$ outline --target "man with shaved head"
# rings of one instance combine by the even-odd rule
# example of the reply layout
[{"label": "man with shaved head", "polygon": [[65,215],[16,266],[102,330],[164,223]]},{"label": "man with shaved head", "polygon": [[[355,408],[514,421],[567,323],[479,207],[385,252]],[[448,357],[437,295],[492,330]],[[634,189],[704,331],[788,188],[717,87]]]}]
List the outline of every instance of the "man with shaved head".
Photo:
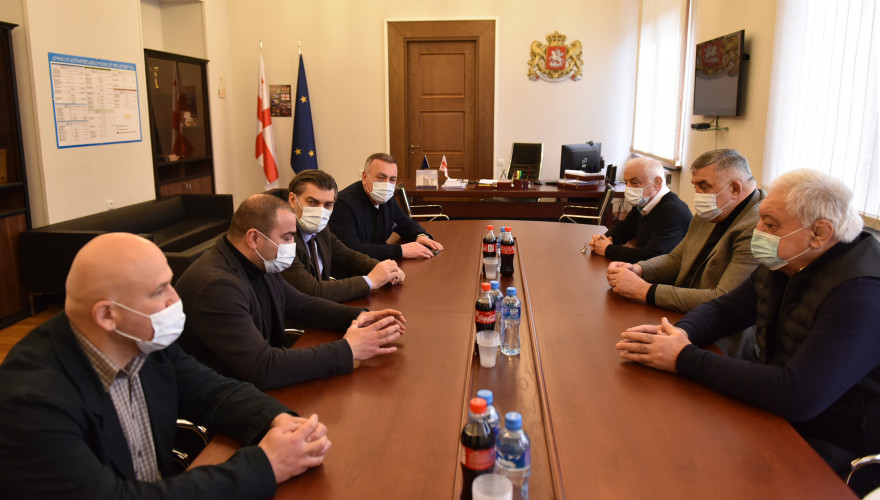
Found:
[{"label": "man with shaved head", "polygon": [[682,239],[686,233],[692,217],[687,205],[666,186],[663,165],[657,160],[645,157],[639,157],[626,162],[624,172],[624,180],[626,184],[625,198],[632,208],[625,219],[614,226],[603,235],[594,235],[589,244],[594,254],[603,255],[615,261],[633,263],[670,252]]},{"label": "man with shaved head", "polygon": [[[67,281],[65,309],[18,342],[0,367],[0,409],[4,427],[0,435],[0,495],[4,498],[193,498],[264,498],[275,494],[276,484],[319,464],[330,447],[325,428],[314,415],[305,420],[249,384],[223,377],[194,360],[174,344],[186,321],[178,295],[170,283],[172,274],[162,251],[150,241],[127,232],[97,236],[80,250],[73,262]],[[173,475],[172,452],[177,418],[184,418],[233,437],[246,445],[225,463]]]}]

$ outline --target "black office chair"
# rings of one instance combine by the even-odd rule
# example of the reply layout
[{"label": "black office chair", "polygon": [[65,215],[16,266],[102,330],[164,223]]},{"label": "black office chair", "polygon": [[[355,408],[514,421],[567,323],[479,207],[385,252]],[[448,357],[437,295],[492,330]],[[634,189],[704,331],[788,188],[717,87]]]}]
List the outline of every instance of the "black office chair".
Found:
[{"label": "black office chair", "polygon": [[508,171],[508,179],[514,179],[515,172],[522,171],[522,177],[531,180],[536,180],[540,179],[543,151],[543,143],[513,143],[510,161]]},{"label": "black office chair", "polygon": [[[408,216],[413,219],[425,219],[429,221],[438,220],[450,220],[449,216],[443,213],[443,208],[440,204],[418,205],[411,205],[405,189],[402,185],[398,185],[395,193],[398,203]],[[423,210],[430,210],[428,213]],[[414,208],[416,211],[414,214]]]}]

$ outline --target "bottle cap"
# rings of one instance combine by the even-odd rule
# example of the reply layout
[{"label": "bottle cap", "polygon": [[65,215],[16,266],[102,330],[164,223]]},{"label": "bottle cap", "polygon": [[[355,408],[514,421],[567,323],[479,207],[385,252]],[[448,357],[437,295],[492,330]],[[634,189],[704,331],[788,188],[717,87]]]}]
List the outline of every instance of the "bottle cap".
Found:
[{"label": "bottle cap", "polygon": [[470,410],[473,414],[478,415],[486,412],[487,408],[487,404],[485,400],[481,398],[477,397],[470,400]]},{"label": "bottle cap", "polygon": [[488,225],[486,226],[487,230],[493,230],[494,228],[494,226],[492,225]]},{"label": "bottle cap", "polygon": [[481,290],[484,291],[488,291],[492,288],[491,287],[490,283],[484,282],[485,283],[481,283]]},{"label": "bottle cap", "polygon": [[499,281],[495,280],[492,280],[489,282],[492,290],[500,289],[500,286]]},{"label": "bottle cap", "polygon": [[517,412],[509,412],[505,414],[505,428],[508,430],[520,430],[522,427],[522,416]]},{"label": "bottle cap", "polygon": [[505,226],[505,231],[510,232],[511,232],[511,227],[507,226],[506,228]]},{"label": "bottle cap", "polygon": [[517,291],[516,287],[507,287],[506,291],[507,295],[515,296],[517,295]]},{"label": "bottle cap", "polygon": [[487,405],[489,405],[493,403],[493,394],[491,390],[486,389],[482,389],[477,391],[477,397],[480,398],[484,399],[486,401]]}]

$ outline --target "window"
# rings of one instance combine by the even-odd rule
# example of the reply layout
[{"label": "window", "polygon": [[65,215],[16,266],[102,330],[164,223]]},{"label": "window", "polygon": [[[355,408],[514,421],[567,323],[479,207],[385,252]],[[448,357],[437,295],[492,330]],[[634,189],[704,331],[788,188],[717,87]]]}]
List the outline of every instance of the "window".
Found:
[{"label": "window", "polygon": [[641,5],[635,105],[632,146],[633,152],[653,157],[672,165],[678,162],[681,140],[682,94],[684,70],[688,0],[642,0]]},{"label": "window", "polygon": [[878,138],[878,53],[880,49],[880,21],[875,0],[779,0],[778,9],[763,174],[765,184],[793,168],[812,168],[838,176],[853,189],[856,205],[865,216],[876,220],[880,215],[880,172]]}]

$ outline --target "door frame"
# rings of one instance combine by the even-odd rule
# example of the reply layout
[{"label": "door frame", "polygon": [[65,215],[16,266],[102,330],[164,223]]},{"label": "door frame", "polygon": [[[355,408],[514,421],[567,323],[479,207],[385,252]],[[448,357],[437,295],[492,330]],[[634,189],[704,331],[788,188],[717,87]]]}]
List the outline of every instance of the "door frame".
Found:
[{"label": "door frame", "polygon": [[[471,18],[467,19],[385,19],[386,138],[386,149],[404,165],[408,148],[406,144],[405,78],[392,78],[392,73],[405,76],[405,42],[409,40],[430,41],[475,40],[477,45],[478,66],[491,68],[491,75],[483,75],[478,71],[476,77],[476,163],[475,168],[478,178],[494,178],[495,100],[498,73],[496,52],[498,31],[498,18]],[[425,24],[444,23],[444,36],[426,36],[422,30]],[[404,168],[398,174],[401,179],[408,178]]]}]

